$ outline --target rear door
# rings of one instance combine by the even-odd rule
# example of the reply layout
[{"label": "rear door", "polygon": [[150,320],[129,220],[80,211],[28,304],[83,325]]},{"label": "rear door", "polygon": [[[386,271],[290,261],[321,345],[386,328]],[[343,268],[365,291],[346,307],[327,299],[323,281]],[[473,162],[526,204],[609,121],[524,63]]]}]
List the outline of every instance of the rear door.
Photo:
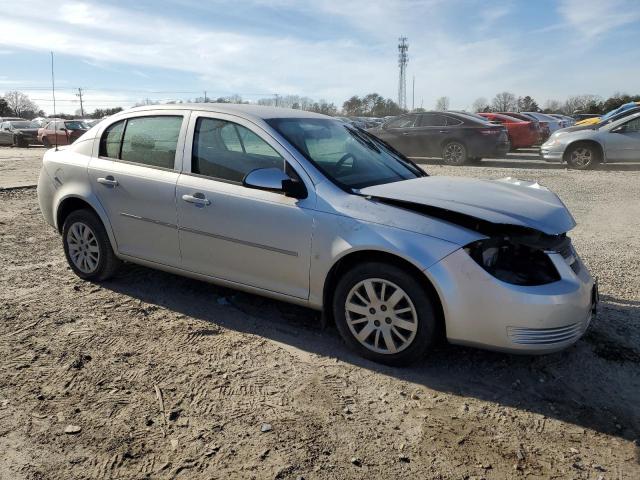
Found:
[{"label": "rear door", "polygon": [[180,265],[175,189],[182,163],[182,153],[189,112],[160,110],[147,112],[137,112],[129,117],[110,124],[102,131],[98,155],[93,157],[89,165],[89,175],[93,189],[107,213],[115,236],[119,253],[137,258],[175,267]]},{"label": "rear door", "polygon": [[612,161],[636,161],[640,160],[640,117],[637,117],[619,126],[621,130],[615,133],[609,132],[605,138],[605,147],[607,160]]},{"label": "rear door", "polygon": [[452,135],[452,127],[447,125],[447,116],[437,113],[422,113],[420,117],[419,125],[418,129],[419,133],[417,136],[420,151],[422,152],[422,156],[440,156],[442,153],[442,146],[445,139]]}]

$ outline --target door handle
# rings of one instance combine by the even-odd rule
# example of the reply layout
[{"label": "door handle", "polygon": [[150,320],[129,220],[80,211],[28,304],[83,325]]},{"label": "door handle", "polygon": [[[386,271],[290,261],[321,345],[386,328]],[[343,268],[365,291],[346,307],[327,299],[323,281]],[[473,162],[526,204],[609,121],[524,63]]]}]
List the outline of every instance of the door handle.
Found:
[{"label": "door handle", "polygon": [[440,130],[439,133],[448,133],[448,131],[446,130]]},{"label": "door handle", "polygon": [[195,204],[199,206],[207,206],[211,204],[211,201],[206,198],[202,193],[197,192],[192,195],[187,195],[189,194],[182,195],[182,199],[186,202]]},{"label": "door handle", "polygon": [[114,187],[119,185],[118,181],[112,176],[108,175],[110,176],[97,178],[97,182],[101,184]]},{"label": "door handle", "polygon": [[403,132],[402,135],[405,136],[410,134],[407,132]]}]

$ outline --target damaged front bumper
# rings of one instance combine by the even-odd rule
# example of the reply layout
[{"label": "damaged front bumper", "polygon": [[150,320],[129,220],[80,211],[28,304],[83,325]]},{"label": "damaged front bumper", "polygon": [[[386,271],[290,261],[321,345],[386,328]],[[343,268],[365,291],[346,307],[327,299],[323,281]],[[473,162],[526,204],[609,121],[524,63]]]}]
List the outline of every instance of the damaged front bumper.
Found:
[{"label": "damaged front bumper", "polygon": [[452,343],[461,344],[514,353],[549,353],[561,350],[577,341],[585,332],[595,311],[597,300],[597,286],[586,267],[574,252],[570,260],[555,252],[547,252],[561,279],[548,284],[531,286],[506,283],[492,276],[473,260],[464,249],[460,249],[426,270],[441,299],[445,317],[447,338]]}]

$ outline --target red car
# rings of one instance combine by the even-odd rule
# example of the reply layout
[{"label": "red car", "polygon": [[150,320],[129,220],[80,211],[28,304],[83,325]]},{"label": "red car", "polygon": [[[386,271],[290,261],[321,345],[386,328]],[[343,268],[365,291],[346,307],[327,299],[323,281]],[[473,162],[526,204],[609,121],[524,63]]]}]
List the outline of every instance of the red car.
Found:
[{"label": "red car", "polygon": [[81,120],[56,120],[49,122],[45,127],[38,129],[38,140],[47,148],[57,145],[59,146],[68,145],[72,143],[79,137],[87,131],[90,127]]},{"label": "red car", "polygon": [[524,121],[528,121],[536,123],[539,127],[540,131],[540,143],[544,143],[549,137],[551,133],[550,128],[547,122],[538,120],[534,118],[522,113],[510,112],[498,112]]},{"label": "red car", "polygon": [[478,113],[482,116],[493,122],[501,124],[505,126],[508,132],[512,150],[523,148],[530,147],[540,142],[541,138],[539,127],[532,121],[522,120],[509,115],[498,113]]}]

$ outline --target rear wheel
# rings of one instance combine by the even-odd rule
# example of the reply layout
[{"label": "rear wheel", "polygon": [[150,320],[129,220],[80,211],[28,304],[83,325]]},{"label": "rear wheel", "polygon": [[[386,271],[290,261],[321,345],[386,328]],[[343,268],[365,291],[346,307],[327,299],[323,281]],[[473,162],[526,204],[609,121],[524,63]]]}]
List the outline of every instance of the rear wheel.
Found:
[{"label": "rear wheel", "polygon": [[460,142],[456,141],[449,142],[443,147],[442,156],[445,164],[450,165],[459,166],[464,164],[467,160],[467,150],[464,144]]},{"label": "rear wheel", "polygon": [[66,218],[63,228],[63,243],[65,255],[72,270],[81,278],[94,281],[106,280],[114,274],[121,263],[113,251],[105,228],[98,216],[91,211],[83,209],[74,211]]},{"label": "rear wheel", "polygon": [[567,162],[572,169],[585,170],[594,168],[596,164],[600,162],[600,153],[595,146],[588,144],[578,144],[569,148],[566,154]]},{"label": "rear wheel", "polygon": [[430,298],[426,291],[412,275],[392,264],[370,262],[360,265],[349,271],[339,280],[334,297],[333,310],[339,332],[349,347],[365,358],[381,363],[398,366],[415,362],[424,356],[435,339],[436,325],[436,318]]}]

